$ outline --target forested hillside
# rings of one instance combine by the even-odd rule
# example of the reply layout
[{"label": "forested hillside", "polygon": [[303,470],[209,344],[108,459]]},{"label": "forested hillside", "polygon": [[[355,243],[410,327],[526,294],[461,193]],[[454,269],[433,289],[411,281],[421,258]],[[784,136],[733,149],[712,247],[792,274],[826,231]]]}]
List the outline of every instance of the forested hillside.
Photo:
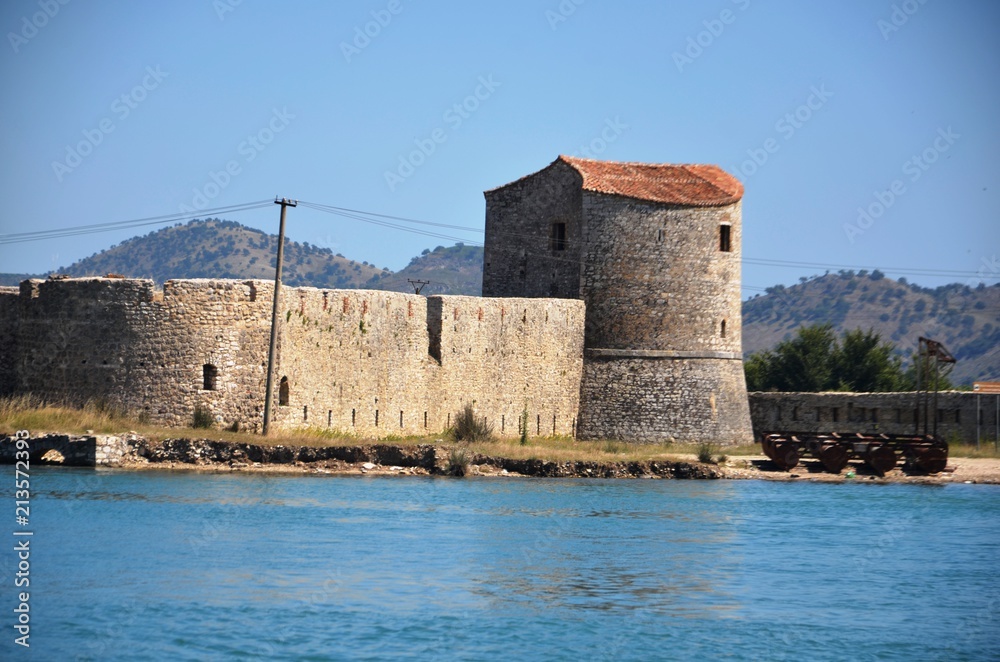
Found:
[{"label": "forested hillside", "polygon": [[845,271],[805,280],[792,287],[774,286],[767,293],[743,302],[743,354],[773,348],[778,342],[791,337],[800,326],[818,323],[831,323],[837,335],[852,329],[874,330],[885,340],[891,341],[906,360],[915,351],[918,337],[925,336],[942,342],[958,360],[953,373],[953,381],[957,384],[970,383],[976,379],[1000,379],[1000,285],[970,287],[959,283],[935,288],[926,288],[887,278],[877,271],[870,273]]}]

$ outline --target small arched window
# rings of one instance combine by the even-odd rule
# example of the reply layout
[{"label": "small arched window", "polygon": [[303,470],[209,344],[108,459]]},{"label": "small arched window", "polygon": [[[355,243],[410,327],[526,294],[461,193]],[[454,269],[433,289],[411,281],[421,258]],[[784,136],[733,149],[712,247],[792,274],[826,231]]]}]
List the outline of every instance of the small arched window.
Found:
[{"label": "small arched window", "polygon": [[217,382],[218,370],[213,364],[203,364],[203,390],[216,390],[217,386]]},{"label": "small arched window", "polygon": [[279,406],[285,406],[289,405],[290,393],[289,382],[287,376],[283,376],[280,381],[279,388]]}]

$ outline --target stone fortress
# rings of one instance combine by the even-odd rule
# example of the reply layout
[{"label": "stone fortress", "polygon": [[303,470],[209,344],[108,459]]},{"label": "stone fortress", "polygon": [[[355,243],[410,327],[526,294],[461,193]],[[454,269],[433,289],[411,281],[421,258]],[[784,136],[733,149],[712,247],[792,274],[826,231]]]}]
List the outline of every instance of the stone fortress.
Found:
[{"label": "stone fortress", "polygon": [[[715,166],[618,163],[561,157],[542,170],[487,193],[483,297],[414,295],[382,291],[282,288],[272,424],[277,428],[318,427],[375,438],[438,433],[449,427],[455,414],[468,402],[503,436],[556,435],[649,442],[679,441],[750,442],[753,436],[741,358],[740,279],[741,183]],[[150,280],[114,278],[28,280],[0,292],[0,384],[5,392],[28,393],[77,405],[96,400],[165,425],[191,424],[196,407],[208,412],[220,426],[261,429],[273,284],[265,281],[171,280],[159,291]]]}]

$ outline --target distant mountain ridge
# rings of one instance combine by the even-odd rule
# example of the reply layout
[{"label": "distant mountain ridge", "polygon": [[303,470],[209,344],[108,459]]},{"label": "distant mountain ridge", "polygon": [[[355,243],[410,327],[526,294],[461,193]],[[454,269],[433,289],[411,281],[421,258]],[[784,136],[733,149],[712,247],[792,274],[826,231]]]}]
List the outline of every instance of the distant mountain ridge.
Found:
[{"label": "distant mountain ridge", "polygon": [[798,327],[818,323],[830,323],[838,334],[851,329],[874,329],[884,340],[891,341],[907,361],[915,350],[919,336],[928,337],[943,343],[957,359],[952,378],[954,384],[968,384],[975,380],[1000,379],[1000,285],[969,287],[958,283],[931,289],[887,278],[877,270],[870,273],[845,271],[809,279],[790,287],[777,286],[767,289],[767,294],[748,299],[743,305],[743,354],[769,349],[782,340],[791,337]]},{"label": "distant mountain ridge", "polygon": [[[793,287],[776,286],[743,303],[743,353],[772,348],[777,342],[792,336],[798,327],[815,323],[831,323],[838,335],[853,328],[874,329],[887,341],[892,341],[907,360],[921,334],[942,342],[959,359],[952,377],[955,384],[970,383],[974,380],[1000,380],[1000,285],[974,287],[955,284],[930,289],[886,278],[879,272],[842,272],[803,280]],[[151,278],[159,283],[171,278],[250,278],[273,279],[277,237],[232,221],[205,219],[165,228],[128,240],[57,271],[74,276],[115,274]],[[398,272],[349,259],[328,249],[286,239],[283,282],[291,286],[356,289],[361,288],[411,292],[416,288],[409,281],[430,281],[422,287],[421,294],[482,295],[483,247],[460,245],[427,249]],[[0,285],[17,285],[28,274],[0,274]]]},{"label": "distant mountain ridge", "polygon": [[[174,278],[196,278],[273,279],[277,237],[232,221],[206,218],[172,226],[129,239],[53,272],[74,276],[120,274],[128,277],[149,278],[159,283]],[[282,280],[285,285],[353,289],[363,288],[410,292],[415,288],[407,281],[431,281],[421,289],[423,294],[446,294],[477,295],[481,293],[483,248],[459,244],[451,247],[439,246],[413,258],[408,266],[398,272],[349,259],[326,248],[298,242],[286,236]],[[0,285],[15,285],[28,278],[45,276],[26,274],[0,274]]]}]

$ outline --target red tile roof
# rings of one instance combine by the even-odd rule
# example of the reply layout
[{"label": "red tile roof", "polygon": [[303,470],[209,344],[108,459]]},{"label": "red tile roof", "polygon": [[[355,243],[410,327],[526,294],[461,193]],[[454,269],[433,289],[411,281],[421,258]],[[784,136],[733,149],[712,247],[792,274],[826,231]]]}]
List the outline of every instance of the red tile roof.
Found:
[{"label": "red tile roof", "polygon": [[558,159],[576,170],[582,176],[584,190],[657,202],[689,206],[722,206],[735,203],[742,198],[744,190],[741,182],[715,165],[669,164],[650,164],[602,161],[560,155]]}]

